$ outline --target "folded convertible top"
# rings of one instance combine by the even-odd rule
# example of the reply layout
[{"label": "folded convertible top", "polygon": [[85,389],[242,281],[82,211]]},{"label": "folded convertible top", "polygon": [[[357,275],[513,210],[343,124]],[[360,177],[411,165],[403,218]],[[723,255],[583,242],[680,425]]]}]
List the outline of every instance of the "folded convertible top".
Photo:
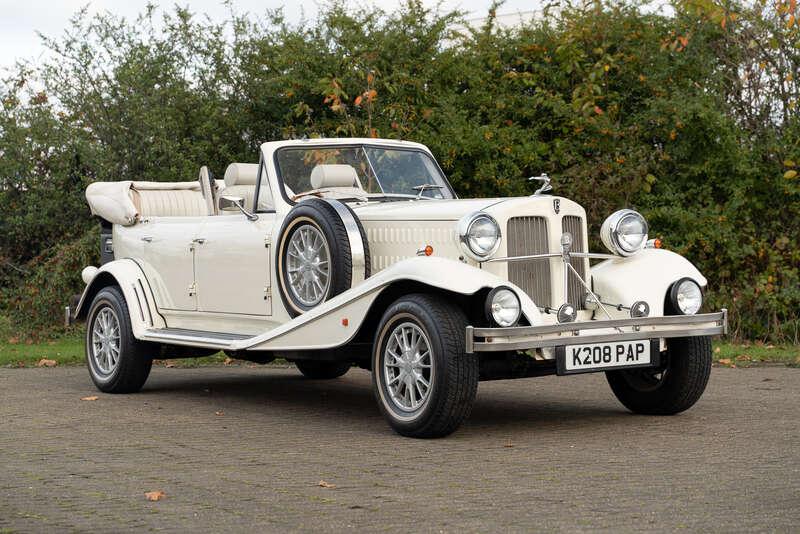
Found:
[{"label": "folded convertible top", "polygon": [[87,187],[85,195],[92,214],[100,217],[114,224],[129,226],[135,224],[140,217],[140,214],[133,199],[132,191],[195,191],[202,196],[199,181],[182,182],[118,181],[120,182],[94,182]]}]

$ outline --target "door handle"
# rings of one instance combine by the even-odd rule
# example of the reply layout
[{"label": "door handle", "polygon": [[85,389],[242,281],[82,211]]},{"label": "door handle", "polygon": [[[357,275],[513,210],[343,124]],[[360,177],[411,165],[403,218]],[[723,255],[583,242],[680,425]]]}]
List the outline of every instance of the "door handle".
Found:
[{"label": "door handle", "polygon": [[153,239],[152,236],[144,236],[140,238],[142,239],[141,240],[145,242],[152,242]]}]

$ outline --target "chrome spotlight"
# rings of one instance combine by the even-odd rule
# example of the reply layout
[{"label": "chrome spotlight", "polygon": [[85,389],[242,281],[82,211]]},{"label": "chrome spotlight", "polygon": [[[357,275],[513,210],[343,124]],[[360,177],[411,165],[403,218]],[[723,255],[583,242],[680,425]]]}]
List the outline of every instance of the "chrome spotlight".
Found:
[{"label": "chrome spotlight", "polygon": [[564,323],[575,322],[577,315],[577,310],[572,304],[568,303],[563,303],[559,308],[557,312],[557,319],[559,323]]},{"label": "chrome spotlight", "polygon": [[649,304],[644,301],[636,301],[631,305],[630,310],[630,316],[633,318],[637,318],[648,317],[650,312]]}]

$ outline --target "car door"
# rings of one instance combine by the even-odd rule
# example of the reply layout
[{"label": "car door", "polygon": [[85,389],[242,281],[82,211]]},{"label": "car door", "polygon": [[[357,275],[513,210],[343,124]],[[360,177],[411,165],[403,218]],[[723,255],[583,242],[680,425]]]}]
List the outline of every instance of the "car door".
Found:
[{"label": "car door", "polygon": [[197,310],[197,301],[194,272],[194,257],[196,245],[196,233],[204,217],[151,217],[141,224],[140,237],[143,244],[143,269],[151,286],[159,308],[167,310],[192,311]]},{"label": "car door", "polygon": [[257,221],[251,221],[241,214],[206,217],[197,235],[197,246],[195,250],[195,276],[198,300],[198,311],[205,312],[267,316],[272,315],[271,276],[271,245],[270,240],[275,220],[275,213],[260,213]]}]

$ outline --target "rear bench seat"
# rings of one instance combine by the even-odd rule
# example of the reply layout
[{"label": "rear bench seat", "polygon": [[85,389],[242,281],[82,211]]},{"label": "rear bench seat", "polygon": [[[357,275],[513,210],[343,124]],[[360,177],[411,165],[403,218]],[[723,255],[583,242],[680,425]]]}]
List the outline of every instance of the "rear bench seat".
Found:
[{"label": "rear bench seat", "polygon": [[[199,182],[163,183],[145,182],[133,182],[130,191],[130,197],[140,217],[159,216],[202,216],[207,215],[208,208],[200,189]],[[151,187],[154,185],[161,186],[157,188]],[[166,186],[170,189],[161,189]]]}]

